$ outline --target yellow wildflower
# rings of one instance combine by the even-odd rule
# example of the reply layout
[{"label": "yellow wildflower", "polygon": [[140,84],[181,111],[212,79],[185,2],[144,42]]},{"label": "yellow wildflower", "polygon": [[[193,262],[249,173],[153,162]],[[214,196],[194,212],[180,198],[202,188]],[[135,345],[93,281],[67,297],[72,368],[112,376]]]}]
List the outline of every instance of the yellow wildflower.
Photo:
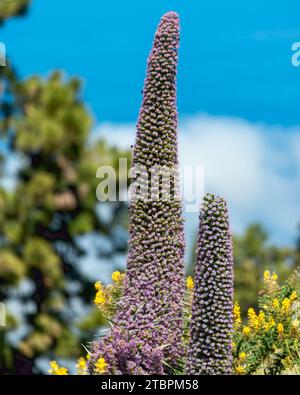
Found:
[{"label": "yellow wildflower", "polygon": [[267,322],[265,323],[264,327],[267,331],[268,330],[275,326],[275,322],[273,318],[272,318]]},{"label": "yellow wildflower", "polygon": [[68,371],[67,368],[63,367],[60,367],[56,361],[51,361],[50,364],[50,370],[49,368],[48,372],[53,375],[68,375]]},{"label": "yellow wildflower", "polygon": [[76,366],[77,370],[77,374],[80,375],[85,375],[87,370],[87,365],[86,360],[82,357],[78,359],[77,362]]},{"label": "yellow wildflower", "polygon": [[256,314],[255,311],[251,306],[248,310],[248,317],[250,320],[254,318],[255,316],[256,318]]},{"label": "yellow wildflower", "polygon": [[249,335],[251,331],[250,327],[246,326],[244,326],[243,329],[243,333],[246,337],[247,336]]},{"label": "yellow wildflower", "polygon": [[100,288],[97,292],[95,297],[94,299],[94,303],[97,305],[102,305],[106,302],[106,298],[103,288]]},{"label": "yellow wildflower", "polygon": [[104,374],[106,371],[106,369],[108,365],[103,357],[99,358],[95,364],[95,372],[99,374]]},{"label": "yellow wildflower", "polygon": [[246,369],[245,368],[243,365],[239,365],[235,367],[235,370],[238,375],[242,375],[246,373]]},{"label": "yellow wildflower", "polygon": [[287,312],[290,308],[291,304],[291,300],[288,298],[284,298],[284,300],[282,302],[282,310],[283,312]]},{"label": "yellow wildflower", "polygon": [[187,289],[191,290],[194,289],[194,281],[192,277],[190,276],[188,276],[186,280],[186,285]]},{"label": "yellow wildflower", "polygon": [[101,282],[97,281],[94,286],[95,286],[95,288],[97,291],[103,288],[103,286]]},{"label": "yellow wildflower", "polygon": [[54,360],[50,362],[50,368],[52,368],[47,371],[51,374],[52,374],[59,369],[59,366],[56,361],[54,361]]},{"label": "yellow wildflower", "polygon": [[272,307],[276,309],[280,308],[279,307],[279,302],[277,298],[276,298],[274,299],[273,299],[272,303]]},{"label": "yellow wildflower", "polygon": [[268,282],[270,279],[270,271],[269,270],[265,270],[264,273],[264,282]]},{"label": "yellow wildflower", "polygon": [[248,317],[250,325],[251,326],[256,329],[260,328],[259,327],[260,321],[259,323],[259,318],[256,314],[253,308],[249,308],[248,311]]},{"label": "yellow wildflower", "polygon": [[293,301],[296,299],[297,299],[297,292],[295,291],[293,291],[290,296],[290,300]]},{"label": "yellow wildflower", "polygon": [[231,344],[232,345],[232,349],[235,349],[236,345],[236,344],[233,340]]},{"label": "yellow wildflower", "polygon": [[277,331],[279,335],[282,335],[284,332],[284,328],[282,323],[279,323],[277,326]]},{"label": "yellow wildflower", "polygon": [[247,356],[245,352],[241,352],[239,355],[239,359],[242,361],[246,359]]},{"label": "yellow wildflower", "polygon": [[278,276],[275,271],[272,275],[272,279],[273,281],[277,281],[278,280]]},{"label": "yellow wildflower", "polygon": [[235,324],[238,325],[241,323],[241,319],[240,306],[238,302],[235,302],[233,310],[233,315]]},{"label": "yellow wildflower", "polygon": [[269,322],[270,327],[274,327],[275,325],[276,324],[274,319],[272,317]]},{"label": "yellow wildflower", "polygon": [[114,273],[113,271],[111,278],[112,276],[112,280],[116,283],[117,283],[121,280],[123,276],[122,275],[119,271],[115,271]]},{"label": "yellow wildflower", "polygon": [[258,316],[258,320],[260,324],[263,324],[265,320],[265,313],[262,311],[260,311]]}]

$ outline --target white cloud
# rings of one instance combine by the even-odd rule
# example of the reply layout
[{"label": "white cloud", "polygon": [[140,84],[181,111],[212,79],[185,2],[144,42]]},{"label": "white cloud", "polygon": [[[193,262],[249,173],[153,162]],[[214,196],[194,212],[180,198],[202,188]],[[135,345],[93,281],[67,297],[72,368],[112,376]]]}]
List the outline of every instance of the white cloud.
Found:
[{"label": "white cloud", "polygon": [[[270,232],[273,240],[282,243],[292,243],[296,233],[296,227],[300,217],[300,126],[291,128],[280,126],[273,126],[260,123],[254,123],[238,118],[230,117],[212,116],[205,114],[182,119],[179,126],[180,130],[179,144],[180,150],[180,165],[203,166],[205,170],[205,192],[216,193],[226,198],[229,206],[232,228],[234,232],[241,232],[247,225],[256,221],[262,222]],[[119,124],[108,123],[99,125],[94,132],[94,136],[103,136],[111,143],[127,147],[134,143],[135,129],[134,124]],[[187,227],[188,239],[194,233],[198,220],[196,214],[187,214]]]}]

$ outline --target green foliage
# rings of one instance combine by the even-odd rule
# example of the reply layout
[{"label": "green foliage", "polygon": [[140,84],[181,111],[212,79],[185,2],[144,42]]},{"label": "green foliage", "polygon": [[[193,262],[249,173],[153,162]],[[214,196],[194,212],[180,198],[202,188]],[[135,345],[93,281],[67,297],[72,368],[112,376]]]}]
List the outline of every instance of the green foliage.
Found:
[{"label": "green foliage", "polygon": [[62,287],[63,283],[63,274],[61,264],[59,257],[53,250],[49,242],[41,238],[35,237],[34,238],[30,238],[25,242],[23,252],[23,260],[26,266],[30,269],[37,270],[42,274],[44,283],[46,287]]},{"label": "green foliage", "polygon": [[32,77],[17,87],[17,92],[20,98],[26,98],[22,105],[26,116],[16,120],[16,147],[28,153],[40,152],[42,154],[48,154],[63,155],[69,159],[74,159],[78,153],[84,149],[84,144],[90,131],[91,123],[91,118],[83,106],[78,99],[78,94],[80,87],[80,83],[76,78],[66,82],[62,82],[61,74],[57,72],[51,75],[47,82],[37,77]]},{"label": "green foliage", "polygon": [[12,252],[4,249],[0,251],[0,282],[2,286],[7,283],[14,285],[22,279],[25,274],[25,266],[21,260]]}]

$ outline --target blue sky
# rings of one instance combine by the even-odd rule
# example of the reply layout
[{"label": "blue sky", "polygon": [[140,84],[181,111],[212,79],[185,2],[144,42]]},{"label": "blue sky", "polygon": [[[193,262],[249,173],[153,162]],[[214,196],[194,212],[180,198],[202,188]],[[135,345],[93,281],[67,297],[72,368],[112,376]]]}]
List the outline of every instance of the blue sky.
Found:
[{"label": "blue sky", "polygon": [[180,13],[182,30],[178,84],[178,102],[181,115],[189,115],[204,111],[211,114],[239,116],[249,120],[288,125],[298,123],[299,103],[299,93],[297,87],[300,77],[300,70],[291,66],[291,43],[300,40],[299,12],[300,6],[298,1],[263,0],[191,1],[180,0],[122,1],[107,1],[91,0],[87,2],[64,0],[33,0],[27,18],[11,20],[1,31],[1,40],[6,43],[8,51],[22,77],[33,73],[46,74],[56,68],[62,68],[69,75],[79,75],[85,82],[84,97],[89,103],[98,121],[132,122],[136,120],[145,68],[145,60],[151,45],[153,34],[160,17],[165,11],[174,10]]},{"label": "blue sky", "polygon": [[[134,128],[139,108],[147,58],[158,21],[163,13],[173,9],[180,14],[182,30],[178,79],[178,105],[180,114],[181,158],[185,164],[205,166],[205,190],[224,195],[228,199],[234,232],[241,232],[250,222],[261,221],[271,233],[273,240],[280,243],[292,243],[296,233],[296,225],[300,217],[300,182],[300,105],[299,94],[300,68],[291,67],[292,42],[300,41],[299,2],[272,0],[189,1],[184,0],[118,1],[33,0],[27,17],[10,20],[0,31],[0,40],[6,44],[8,53],[22,78],[37,73],[45,76],[57,68],[64,70],[67,76],[78,75],[84,82],[83,96],[95,118],[95,132],[128,147],[134,141]],[[191,234],[196,227],[197,215],[187,221]]]}]

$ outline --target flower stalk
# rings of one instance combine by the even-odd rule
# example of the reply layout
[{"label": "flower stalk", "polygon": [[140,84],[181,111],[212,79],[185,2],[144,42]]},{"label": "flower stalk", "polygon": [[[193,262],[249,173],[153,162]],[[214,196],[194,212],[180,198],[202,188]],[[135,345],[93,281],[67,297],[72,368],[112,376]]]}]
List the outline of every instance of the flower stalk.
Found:
[{"label": "flower stalk", "polygon": [[233,268],[232,241],[229,227],[228,214],[225,200],[208,193],[204,198],[203,206],[201,211],[195,274],[195,287],[192,312],[191,335],[187,365],[187,374],[204,374],[209,375],[230,374],[232,369],[232,350],[233,308]]}]

